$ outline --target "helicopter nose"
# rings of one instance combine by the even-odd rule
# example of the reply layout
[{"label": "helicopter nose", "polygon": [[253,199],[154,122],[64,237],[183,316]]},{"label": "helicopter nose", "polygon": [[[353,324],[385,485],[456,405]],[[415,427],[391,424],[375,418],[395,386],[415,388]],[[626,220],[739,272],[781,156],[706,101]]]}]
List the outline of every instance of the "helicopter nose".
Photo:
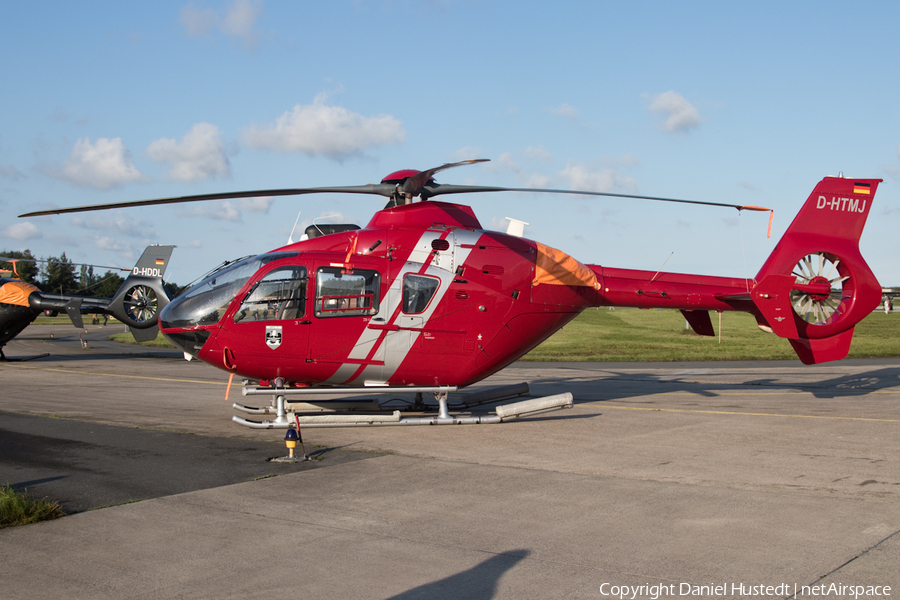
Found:
[{"label": "helicopter nose", "polygon": [[206,342],[214,333],[216,324],[235,296],[227,290],[212,288],[205,291],[198,287],[178,297],[171,302],[160,312],[159,323],[161,331],[165,338],[188,355],[197,357]]},{"label": "helicopter nose", "polygon": [[197,331],[162,332],[164,337],[171,343],[178,348],[182,350],[185,354],[196,358],[209,338],[212,336],[212,332],[207,330],[195,330]]}]

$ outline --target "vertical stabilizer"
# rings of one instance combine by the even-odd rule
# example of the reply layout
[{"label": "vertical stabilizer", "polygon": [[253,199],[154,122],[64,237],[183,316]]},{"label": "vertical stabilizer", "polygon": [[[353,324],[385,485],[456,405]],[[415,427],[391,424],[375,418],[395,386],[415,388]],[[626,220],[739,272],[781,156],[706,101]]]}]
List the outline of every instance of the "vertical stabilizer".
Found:
[{"label": "vertical stabilizer", "polygon": [[844,358],[849,350],[854,326],[877,307],[881,300],[881,287],[859,251],[859,240],[869,214],[880,179],[850,179],[827,177],[817,185],[759,272],[752,297],[760,314],[760,323],[769,327],[778,335],[789,339],[803,362],[809,364]]}]

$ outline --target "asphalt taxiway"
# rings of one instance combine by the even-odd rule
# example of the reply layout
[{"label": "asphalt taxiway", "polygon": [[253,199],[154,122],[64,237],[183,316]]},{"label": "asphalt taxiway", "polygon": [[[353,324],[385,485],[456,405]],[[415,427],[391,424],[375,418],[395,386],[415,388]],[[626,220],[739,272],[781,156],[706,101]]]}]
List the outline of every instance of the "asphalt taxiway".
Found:
[{"label": "asphalt taxiway", "polygon": [[[230,421],[239,386],[227,387],[227,374],[172,352],[125,347],[104,341],[109,330],[88,325],[88,334],[33,325],[4,349],[12,357],[51,352],[49,358],[0,365],[0,480],[38,495],[77,495],[76,513],[59,520],[0,531],[0,581],[8,598],[254,598],[288,594],[314,598],[595,598],[626,597],[785,597],[796,585],[797,597],[814,597],[813,589],[844,591],[828,597],[850,597],[848,585],[895,597],[900,591],[900,361],[846,361],[809,367],[796,362],[645,364],[518,363],[483,382],[483,387],[528,381],[533,397],[571,391],[576,399],[572,409],[498,425],[305,429],[304,441],[317,460],[283,469],[266,460],[283,452],[281,431],[244,429]],[[75,491],[107,487],[120,494],[93,498]],[[741,594],[759,585],[778,587],[779,594]]]}]

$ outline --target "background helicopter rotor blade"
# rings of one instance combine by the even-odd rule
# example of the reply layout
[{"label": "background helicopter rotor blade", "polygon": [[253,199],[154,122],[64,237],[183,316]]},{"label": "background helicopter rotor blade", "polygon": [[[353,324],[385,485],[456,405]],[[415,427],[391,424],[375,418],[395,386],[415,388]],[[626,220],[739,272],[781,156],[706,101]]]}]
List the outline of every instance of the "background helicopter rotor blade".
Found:
[{"label": "background helicopter rotor blade", "polygon": [[35,258],[31,259],[15,258],[0,256],[0,263],[15,263],[19,262],[32,263],[59,264],[74,266],[88,266],[126,272],[132,271],[132,268],[123,268],[114,266],[91,264],[93,263],[80,263],[56,261]]}]

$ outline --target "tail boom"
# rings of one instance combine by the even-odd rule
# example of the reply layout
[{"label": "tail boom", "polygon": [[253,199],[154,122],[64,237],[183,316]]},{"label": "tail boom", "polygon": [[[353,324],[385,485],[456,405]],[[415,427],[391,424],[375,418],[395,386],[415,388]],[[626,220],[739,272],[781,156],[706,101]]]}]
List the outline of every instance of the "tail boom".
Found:
[{"label": "tail boom", "polygon": [[881,303],[881,287],[859,251],[859,241],[880,179],[850,179],[827,177],[818,184],[754,279],[731,278],[607,268],[596,265],[587,265],[597,275],[597,305],[680,309],[696,333],[703,335],[713,335],[708,311],[738,310],[753,314],[761,328],[788,339],[803,363],[810,364],[845,358],[848,353],[855,325],[873,311]]}]

